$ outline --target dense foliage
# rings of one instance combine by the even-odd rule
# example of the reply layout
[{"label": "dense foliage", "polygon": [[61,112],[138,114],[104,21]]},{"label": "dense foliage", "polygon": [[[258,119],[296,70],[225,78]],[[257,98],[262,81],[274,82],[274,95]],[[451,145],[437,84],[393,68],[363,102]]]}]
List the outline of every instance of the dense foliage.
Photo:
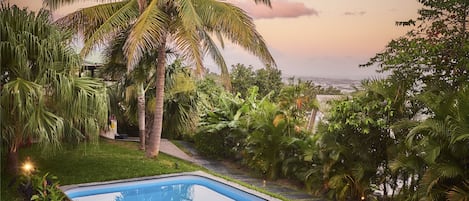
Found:
[{"label": "dense foliage", "polygon": [[[305,105],[311,105],[315,98],[308,99],[304,99],[303,93],[288,93],[288,87],[284,93],[283,89],[280,93],[289,94],[296,97],[284,101],[280,104],[272,100],[271,94],[261,97],[257,87],[251,87],[248,91],[248,96],[244,99],[226,92],[222,92],[213,100],[202,114],[198,132],[194,137],[196,145],[202,152],[213,157],[230,158],[240,160],[245,164],[266,177],[273,179],[286,174],[282,172],[284,162],[291,157],[297,158],[299,153],[296,143],[306,138],[308,132],[305,126],[308,119],[304,116],[291,116],[296,112],[303,114],[312,107],[302,107]],[[289,105],[286,101],[290,101]]]},{"label": "dense foliage", "polygon": [[317,148],[318,156],[315,160],[320,161],[323,177],[324,191],[332,197],[338,200],[358,200],[362,198],[371,196],[375,193],[387,194],[396,191],[398,179],[389,168],[389,164],[404,140],[402,133],[391,130],[389,126],[405,116],[407,111],[399,110],[403,103],[403,97],[399,96],[400,85],[387,81],[371,81],[364,84],[364,91],[358,92],[351,97],[344,100],[332,102],[325,125],[318,133]]},{"label": "dense foliage", "polygon": [[166,84],[166,90],[164,107],[163,132],[163,136],[170,139],[180,139],[190,134],[195,132],[198,120],[198,116],[201,99],[196,90],[196,84],[195,77],[190,68],[182,64],[181,60],[177,60],[167,67]]},{"label": "dense foliage", "polygon": [[281,72],[279,69],[271,67],[263,68],[254,71],[252,66],[245,67],[247,66],[238,63],[238,64],[232,66],[230,77],[231,77],[232,89],[234,93],[240,93],[241,97],[245,97],[249,95],[248,92],[249,88],[253,86],[257,86],[259,90],[259,96],[265,96],[272,92],[276,94],[280,91],[283,85],[282,81]]},{"label": "dense foliage", "polygon": [[1,40],[0,45],[0,64],[1,116],[2,121],[1,128],[1,136],[8,153],[8,165],[13,172],[17,171],[17,150],[29,142],[33,141],[43,144],[43,148],[50,148],[59,147],[64,140],[78,142],[90,139],[97,139],[100,129],[106,125],[108,105],[108,98],[104,84],[92,79],[78,77],[78,69],[80,69],[80,59],[67,44],[71,35],[55,26],[51,25],[49,12],[43,9],[37,13],[22,10],[15,6],[10,7],[2,3],[0,13]]},{"label": "dense foliage", "polygon": [[[236,130],[241,132],[245,137],[237,140],[235,153],[241,153],[241,159],[251,168],[263,173],[269,178],[284,177],[295,178],[303,181],[306,187],[314,193],[323,195],[336,200],[469,200],[469,194],[469,132],[468,97],[469,68],[468,57],[469,37],[467,21],[469,20],[469,2],[464,0],[445,1],[435,0],[421,0],[423,7],[419,12],[420,16],[417,20],[396,23],[400,25],[417,25],[408,34],[389,43],[385,50],[374,57],[364,66],[379,65],[380,71],[390,73],[389,77],[383,80],[364,81],[362,90],[331,102],[329,111],[315,134],[305,133],[304,121],[305,113],[301,110],[303,101],[313,105],[314,95],[319,93],[312,87],[304,87],[305,83],[292,84],[282,87],[281,93],[249,103],[249,110],[236,117],[236,124]],[[234,69],[233,88],[241,94],[246,93],[249,86],[254,85],[255,74],[252,69],[239,65]],[[202,129],[210,125],[219,125],[215,115],[210,124],[201,125]],[[229,130],[225,130],[225,137],[233,133]],[[307,90],[295,91],[302,88]]]}]

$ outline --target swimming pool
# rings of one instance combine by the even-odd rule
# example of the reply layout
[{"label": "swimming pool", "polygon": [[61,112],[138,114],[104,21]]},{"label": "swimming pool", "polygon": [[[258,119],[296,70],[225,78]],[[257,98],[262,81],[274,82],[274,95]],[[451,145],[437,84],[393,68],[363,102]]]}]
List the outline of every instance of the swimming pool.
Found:
[{"label": "swimming pool", "polygon": [[198,171],[199,172],[184,173],[132,179],[106,182],[63,186],[62,189],[69,198],[74,201],[254,201],[279,200],[269,196],[214,176]]}]

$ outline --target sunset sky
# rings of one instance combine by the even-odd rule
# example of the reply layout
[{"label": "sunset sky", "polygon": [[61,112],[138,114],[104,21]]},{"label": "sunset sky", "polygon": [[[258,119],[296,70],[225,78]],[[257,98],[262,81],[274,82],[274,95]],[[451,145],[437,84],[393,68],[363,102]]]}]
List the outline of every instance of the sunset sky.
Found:
[{"label": "sunset sky", "polygon": [[[359,69],[358,65],[367,62],[370,57],[383,50],[386,44],[392,39],[404,35],[409,28],[395,26],[395,22],[415,18],[420,5],[416,0],[272,0],[272,9],[262,5],[255,5],[252,0],[229,0],[247,11],[254,19],[258,30],[266,41],[279,67],[286,76],[308,76],[334,78],[362,79],[376,76],[373,68]],[[241,49],[231,45],[226,45],[224,53],[225,58],[229,66],[238,63],[249,65],[259,68],[264,67],[257,59]],[[2,0],[21,7],[26,6],[33,10],[39,9],[43,2],[39,0]],[[90,1],[85,1],[71,6],[67,6],[55,11],[54,17],[62,16],[76,9],[96,4]],[[213,71],[217,72],[217,67],[210,59],[206,59],[205,65]]]}]

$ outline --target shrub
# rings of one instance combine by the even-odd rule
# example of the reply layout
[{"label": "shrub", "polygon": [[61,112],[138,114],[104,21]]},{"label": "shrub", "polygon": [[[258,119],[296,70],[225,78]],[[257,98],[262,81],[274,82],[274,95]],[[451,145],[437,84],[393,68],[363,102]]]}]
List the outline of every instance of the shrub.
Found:
[{"label": "shrub", "polygon": [[197,149],[201,154],[214,158],[221,158],[232,157],[231,148],[228,144],[225,139],[227,138],[226,132],[198,132],[194,137],[194,141]]},{"label": "shrub", "polygon": [[59,182],[57,181],[57,177],[49,175],[49,173],[45,173],[44,175],[40,175],[37,171],[30,174],[22,175],[19,179],[17,186],[20,193],[26,200],[45,201],[57,201],[68,200],[66,196],[59,188]]}]

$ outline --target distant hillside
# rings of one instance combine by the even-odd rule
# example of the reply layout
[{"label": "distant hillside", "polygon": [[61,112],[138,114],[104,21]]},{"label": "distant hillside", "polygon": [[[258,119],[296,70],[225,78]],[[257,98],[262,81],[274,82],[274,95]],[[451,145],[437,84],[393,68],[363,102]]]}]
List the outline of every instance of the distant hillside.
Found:
[{"label": "distant hillside", "polygon": [[[295,76],[295,80],[299,79],[305,81],[312,81],[315,85],[319,85],[323,87],[324,88],[330,87],[331,86],[341,90],[342,93],[349,93],[355,91],[355,88],[360,88],[361,84],[361,80],[344,79],[328,78],[313,77],[305,76]],[[288,83],[289,78],[293,77],[291,76],[284,76],[283,78],[282,76],[283,82]]]}]

